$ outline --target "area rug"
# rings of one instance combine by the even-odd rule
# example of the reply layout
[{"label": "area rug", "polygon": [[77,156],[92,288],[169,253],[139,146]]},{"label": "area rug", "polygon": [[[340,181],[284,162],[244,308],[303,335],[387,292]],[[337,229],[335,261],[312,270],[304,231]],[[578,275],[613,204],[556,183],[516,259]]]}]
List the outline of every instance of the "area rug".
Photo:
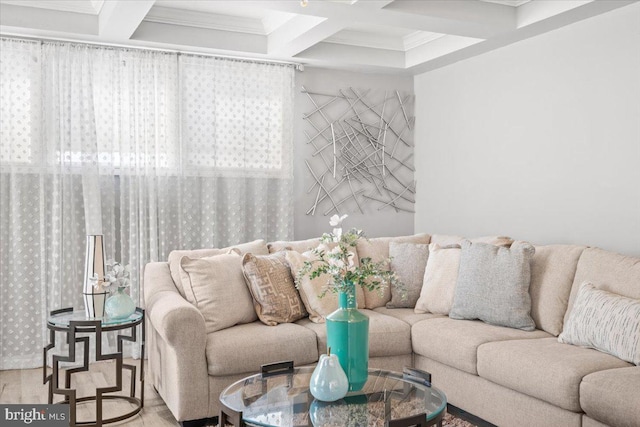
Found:
[{"label": "area rug", "polygon": [[[444,417],[443,423],[443,427],[476,427],[475,424],[470,423],[462,419],[448,413]],[[220,427],[217,425],[212,425],[212,427]],[[369,427],[367,426],[361,426],[364,427]]]}]

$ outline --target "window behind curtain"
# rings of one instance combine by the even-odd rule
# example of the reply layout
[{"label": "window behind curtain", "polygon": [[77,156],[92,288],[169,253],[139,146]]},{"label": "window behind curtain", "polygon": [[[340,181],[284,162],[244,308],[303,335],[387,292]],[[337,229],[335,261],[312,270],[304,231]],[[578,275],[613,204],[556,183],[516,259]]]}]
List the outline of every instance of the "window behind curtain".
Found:
[{"label": "window behind curtain", "polygon": [[225,246],[259,238],[270,240],[293,238],[292,145],[294,70],[289,66],[140,50],[99,47],[77,44],[0,39],[0,326],[0,369],[37,367],[41,364],[40,355],[46,337],[45,318],[49,310],[65,307],[84,308],[81,297],[85,234],[104,234],[107,257],[132,265],[132,297],[141,305],[143,267],[149,261],[164,261],[172,249]]}]

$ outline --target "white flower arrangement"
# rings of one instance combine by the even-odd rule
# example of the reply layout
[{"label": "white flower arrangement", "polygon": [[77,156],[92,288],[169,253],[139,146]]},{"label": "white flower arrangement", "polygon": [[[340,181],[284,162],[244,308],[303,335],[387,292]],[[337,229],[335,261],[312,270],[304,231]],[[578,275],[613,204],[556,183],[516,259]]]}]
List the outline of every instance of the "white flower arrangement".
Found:
[{"label": "white flower arrangement", "polygon": [[95,292],[103,292],[107,291],[112,292],[118,289],[130,286],[131,269],[130,265],[122,266],[122,264],[113,260],[107,260],[105,268],[106,266],[105,276],[101,279],[96,272],[90,279],[91,280]]},{"label": "white flower arrangement", "polygon": [[[385,287],[393,284],[402,292],[403,284],[399,281],[394,272],[389,271],[385,268],[389,260],[374,263],[370,257],[361,258],[359,267],[355,265],[353,249],[359,239],[366,238],[363,230],[353,228],[344,234],[341,225],[348,215],[335,215],[330,218],[330,225],[334,227],[332,233],[324,233],[321,239],[321,243],[313,252],[317,259],[312,261],[306,261],[296,276],[301,277],[307,275],[312,279],[328,273],[330,280],[320,296],[324,296],[328,292],[349,292],[353,284],[358,285],[371,291],[375,290],[382,293]],[[329,250],[329,244],[337,245]]]}]

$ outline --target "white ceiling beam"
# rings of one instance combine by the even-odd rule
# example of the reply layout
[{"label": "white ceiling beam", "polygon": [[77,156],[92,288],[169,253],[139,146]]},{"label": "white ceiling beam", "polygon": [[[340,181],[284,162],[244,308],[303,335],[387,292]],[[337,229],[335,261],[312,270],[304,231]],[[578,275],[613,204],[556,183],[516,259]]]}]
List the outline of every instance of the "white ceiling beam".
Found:
[{"label": "white ceiling beam", "polygon": [[[390,9],[394,2],[382,9],[377,9],[365,1],[360,8],[357,3],[353,5],[327,1],[309,1],[307,7],[301,7],[297,1],[265,1],[247,0],[242,3],[247,7],[276,10],[291,13],[321,17],[344,22],[348,25],[352,23],[396,27],[477,38],[488,38],[505,31],[504,25],[515,27],[515,15],[512,21],[502,25],[488,24],[484,22],[474,22],[459,18],[453,18],[449,16],[431,16],[409,12],[397,11]],[[437,9],[432,12],[437,14]],[[428,0],[423,3],[430,3]]]},{"label": "white ceiling beam", "polygon": [[331,36],[343,29],[345,25],[342,21],[303,15],[299,15],[286,22],[268,35],[268,53],[281,56],[292,57]]},{"label": "white ceiling beam", "polygon": [[98,18],[96,15],[56,10],[49,10],[40,8],[20,6],[13,4],[0,3],[0,26],[4,27],[23,28],[28,28],[40,31],[52,31],[59,35],[72,33],[90,35],[97,35],[98,29]]},{"label": "white ceiling beam", "polygon": [[263,54],[267,54],[267,37],[263,35],[227,31],[186,26],[181,26],[143,21],[130,39],[133,40],[210,49],[225,51],[233,51]]},{"label": "white ceiling beam", "polygon": [[432,0],[426,1],[404,0],[397,0],[387,6],[384,10],[401,12],[449,19],[457,21],[472,23],[489,27],[493,27],[494,30],[507,31],[516,28],[516,8],[511,6],[480,1],[470,1]]},{"label": "white ceiling beam", "polygon": [[415,75],[429,71],[509,45],[580,21],[636,2],[639,0],[595,0],[587,3],[581,2],[581,5],[554,16],[539,20],[537,22],[491,39],[482,41],[448,54],[407,67]]},{"label": "white ceiling beam", "polygon": [[155,0],[110,0],[104,2],[99,14],[99,35],[107,38],[119,40],[128,40],[134,33],[149,11],[155,2]]},{"label": "white ceiling beam", "polygon": [[409,50],[405,54],[405,62],[407,69],[422,64],[437,58],[468,47],[483,41],[482,39],[477,39],[465,37],[446,35],[430,42],[421,45]]},{"label": "white ceiling beam", "polygon": [[526,3],[517,8],[517,27],[519,28],[524,27],[575,8],[582,6],[593,1],[594,0],[555,0],[553,1],[539,1]]},{"label": "white ceiling beam", "polygon": [[[268,38],[268,53],[288,57],[294,57],[299,53],[321,42],[348,27],[353,22],[340,17],[338,18],[334,17],[330,18],[304,14],[299,14],[286,22],[270,34]],[[359,0],[348,8],[359,10],[363,13],[369,11],[378,10],[393,2],[393,0]],[[316,4],[313,7],[325,8],[330,6]]]},{"label": "white ceiling beam", "polygon": [[333,43],[323,43],[321,42],[302,52],[295,58],[311,62],[318,61],[329,63],[340,63],[342,66],[347,65],[354,69],[373,67],[384,67],[391,69],[401,70],[405,68],[405,53],[399,51],[337,44]]}]

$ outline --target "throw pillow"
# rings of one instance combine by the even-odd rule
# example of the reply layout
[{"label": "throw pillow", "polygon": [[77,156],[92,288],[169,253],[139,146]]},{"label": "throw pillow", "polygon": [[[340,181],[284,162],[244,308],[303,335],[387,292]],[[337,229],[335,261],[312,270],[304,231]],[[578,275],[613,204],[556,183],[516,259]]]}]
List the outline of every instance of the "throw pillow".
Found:
[{"label": "throw pillow", "polygon": [[174,250],[169,253],[168,260],[171,276],[177,289],[182,296],[186,298],[184,287],[182,280],[182,275],[180,263],[182,257],[186,256],[192,259],[208,257],[221,254],[225,254],[231,249],[238,249],[242,254],[247,253],[252,253],[256,255],[267,255],[269,252],[264,240],[261,239],[224,248],[199,249],[193,250]]},{"label": "throw pillow", "polygon": [[[315,259],[314,255],[310,251],[303,254],[294,251],[286,251],[286,258],[292,273],[298,284],[298,288],[300,296],[309,315],[309,319],[315,323],[324,323],[327,316],[338,308],[338,298],[336,293],[328,292],[322,297],[320,297],[331,277],[327,274],[322,275],[314,279],[310,279],[308,275],[301,276],[298,272],[304,265],[305,261],[311,261]],[[357,305],[360,309],[364,307],[364,294],[361,286],[356,286],[356,297]]]},{"label": "throw pillow", "polygon": [[425,271],[421,292],[414,311],[417,313],[423,313],[430,312],[435,314],[448,315],[452,307],[456,285],[458,277],[458,271],[460,263],[460,256],[461,250],[459,245],[452,245],[443,247],[438,244],[433,243],[429,245],[429,256]]},{"label": "throw pillow", "polygon": [[255,310],[260,320],[267,325],[274,326],[280,323],[291,323],[306,316],[307,314],[294,283],[289,266],[285,257],[285,252],[278,252],[270,255],[263,255],[245,254],[242,261],[243,271],[249,289],[253,298]]},{"label": "throw pillow", "polygon": [[386,304],[386,308],[414,308],[418,299],[423,285],[424,272],[429,255],[429,245],[425,244],[401,243],[391,241],[389,245],[390,263],[391,270],[395,272],[398,279],[404,286],[404,294],[391,285],[391,301]]},{"label": "throw pillow", "polygon": [[607,353],[634,364],[640,366],[640,300],[625,297],[603,290],[597,289],[592,283],[584,282],[578,291],[574,304],[563,331],[558,338],[559,342],[595,349]]},{"label": "throw pillow", "polygon": [[514,242],[510,248],[496,246],[491,244],[463,241],[461,247],[460,265],[453,303],[449,317],[455,319],[478,319],[490,324],[531,331],[535,329],[535,324],[530,314],[531,308],[531,299],[529,294],[530,278],[530,265],[536,249],[530,244],[525,242]]},{"label": "throw pillow", "polygon": [[[389,256],[389,246],[390,242],[405,243],[428,244],[430,240],[430,235],[426,234],[415,234],[417,235],[394,237],[383,237],[367,239],[361,239],[357,241],[357,252],[359,259],[366,258],[371,258],[373,262],[382,262],[388,260]],[[372,309],[379,307],[384,307],[391,299],[391,292],[389,287],[385,287],[382,292],[365,290],[365,308]]]},{"label": "throw pillow", "polygon": [[186,299],[197,307],[204,317],[207,333],[218,331],[238,324],[249,323],[257,320],[250,293],[245,283],[242,271],[242,257],[234,253],[230,253],[201,258],[182,257],[180,261],[182,272],[182,282],[185,286]]}]

